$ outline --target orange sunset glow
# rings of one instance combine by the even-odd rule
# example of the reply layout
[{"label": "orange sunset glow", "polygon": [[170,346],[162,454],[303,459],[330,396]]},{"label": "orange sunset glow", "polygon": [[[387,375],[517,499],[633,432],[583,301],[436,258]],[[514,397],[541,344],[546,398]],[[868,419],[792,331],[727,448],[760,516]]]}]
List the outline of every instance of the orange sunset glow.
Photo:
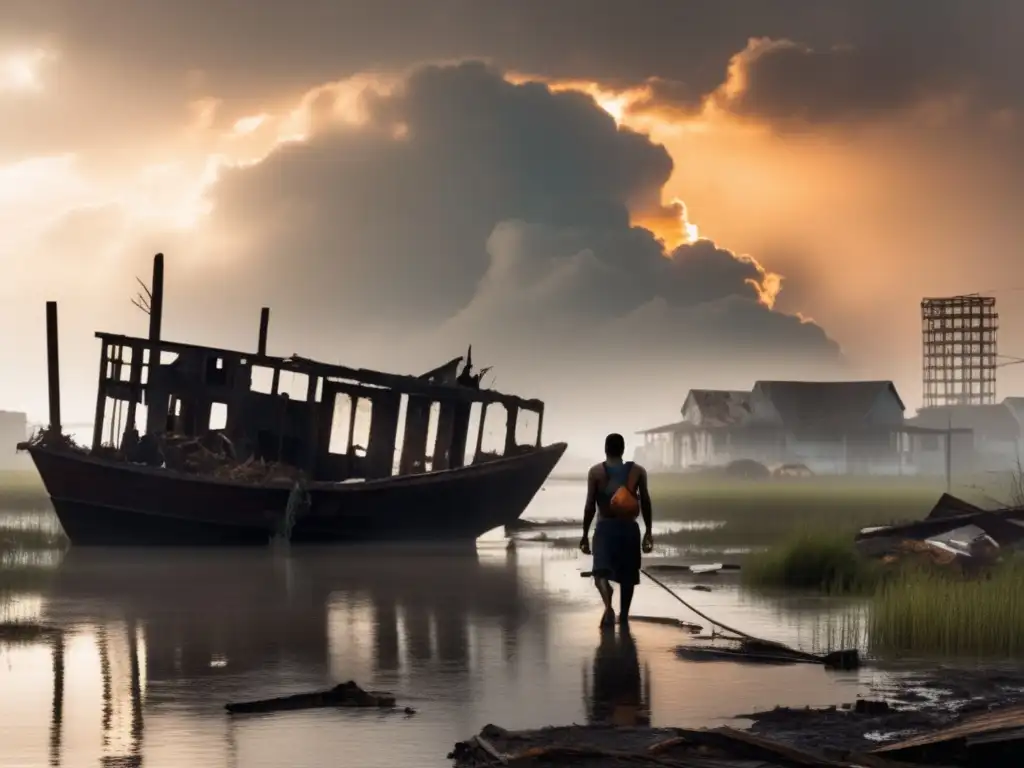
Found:
[{"label": "orange sunset glow", "polygon": [[[769,752],[817,765],[826,753],[923,759],[914,742],[1012,715],[1024,686],[1016,562],[1024,517],[1024,174],[1024,3],[998,0],[149,0],[0,0],[0,692],[0,768],[359,766],[527,764],[546,759],[725,763],[750,756],[744,739],[666,739],[667,731],[755,733]],[[1022,739],[1008,731],[948,752],[963,766]]]},{"label": "orange sunset glow", "polygon": [[[894,378],[911,403],[919,386],[916,307],[921,295],[981,290],[1014,282],[1000,254],[1012,251],[1014,181],[1001,178],[1000,152],[1012,152],[1013,104],[984,105],[956,84],[937,84],[921,99],[911,86],[861,108],[856,43],[751,35],[697,67],[618,75],[610,68],[564,68],[498,57],[486,65],[513,90],[499,91],[463,52],[347,67],[311,65],[307,73],[250,76],[195,63],[168,63],[159,88],[75,45],[74,33],[42,33],[9,42],[0,53],[0,112],[11,151],[0,159],[0,196],[8,273],[18,280],[3,287],[9,321],[32,314],[44,296],[61,298],[71,328],[131,328],[140,322],[126,296],[154,250],[170,254],[169,328],[177,334],[209,333],[240,344],[252,333],[242,321],[266,303],[280,308],[282,344],[299,347],[303,313],[315,306],[329,327],[343,327],[343,315],[394,306],[372,325],[386,338],[405,338],[417,365],[464,341],[466,317],[518,386],[540,380],[526,327],[517,332],[503,313],[544,300],[532,314],[571,334],[594,323],[581,309],[591,280],[560,265],[579,251],[618,269],[631,262],[616,234],[588,235],[571,247],[559,214],[599,200],[627,207],[631,224],[652,232],[665,258],[676,252],[674,288],[686,300],[657,295],[669,285],[655,276],[651,293],[618,310],[614,335],[648,334],[652,359],[669,360],[680,343],[726,356],[722,385],[744,386],[762,373],[725,350],[713,333],[741,334],[722,313],[718,332],[691,318],[698,306],[709,312],[726,295],[757,303],[782,334],[758,345],[785,371],[807,364],[807,375]],[[527,268],[524,253],[495,254],[492,249],[533,241],[487,236],[515,221],[551,229],[552,263]],[[25,369],[9,383],[11,407],[43,412],[37,372]],[[399,346],[363,339],[349,351],[365,365],[403,365]],[[67,376],[89,379],[89,343],[68,339]],[[413,298],[422,275],[436,275],[450,294],[441,299]],[[38,334],[5,340],[7,355],[37,356]],[[588,115],[587,108],[557,101],[571,92],[585,94],[615,130]],[[823,331],[830,345],[787,335],[790,321]],[[457,245],[458,227],[486,210],[488,218],[472,225],[473,245]],[[89,397],[74,387],[67,407],[87,418]],[[495,285],[500,276],[522,296],[489,289],[486,308],[477,287]],[[649,319],[658,301],[676,309],[673,322]],[[976,128],[994,131],[991,142],[959,141]],[[993,254],[980,266],[959,256],[964,249]],[[415,218],[443,211],[435,230]],[[832,89],[816,93],[816,78],[837,78]],[[476,254],[461,267],[453,259],[461,247]],[[1000,373],[1012,389],[1019,369]],[[531,167],[530,151],[552,153]],[[686,250],[706,241],[707,256]],[[540,99],[537,87],[547,87],[555,100]],[[830,369],[838,349],[844,371]],[[335,350],[327,336],[311,342]],[[398,276],[416,274],[407,290]],[[582,186],[563,194],[572,178]]]}]

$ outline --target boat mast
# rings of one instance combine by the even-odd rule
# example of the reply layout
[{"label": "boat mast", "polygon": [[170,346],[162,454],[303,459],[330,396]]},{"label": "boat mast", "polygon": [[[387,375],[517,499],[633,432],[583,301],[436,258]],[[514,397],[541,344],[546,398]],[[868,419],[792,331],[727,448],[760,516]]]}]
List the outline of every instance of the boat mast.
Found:
[{"label": "boat mast", "polygon": [[47,352],[49,411],[49,430],[61,434],[60,392],[58,326],[57,301],[47,301],[46,306]]},{"label": "boat mast", "polygon": [[270,307],[263,307],[261,310],[257,352],[260,357],[265,357],[267,353],[267,346],[269,323],[270,311]]}]

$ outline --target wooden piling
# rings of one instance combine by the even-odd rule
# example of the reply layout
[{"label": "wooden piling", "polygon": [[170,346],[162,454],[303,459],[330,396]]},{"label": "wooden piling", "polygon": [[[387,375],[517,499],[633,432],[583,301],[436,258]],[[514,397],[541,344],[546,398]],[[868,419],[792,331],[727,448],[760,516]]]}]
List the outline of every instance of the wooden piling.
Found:
[{"label": "wooden piling", "polygon": [[267,342],[270,311],[269,307],[262,307],[261,312],[258,342],[258,355],[262,357],[266,356],[267,350]]},{"label": "wooden piling", "polygon": [[49,428],[61,433],[60,393],[59,358],[57,302],[49,300],[46,304],[47,356],[48,378],[49,412]]},{"label": "wooden piling", "polygon": [[[164,278],[164,256],[161,252],[154,255],[151,287],[150,312],[149,340],[153,342],[160,340],[161,336]],[[151,366],[159,365],[159,359],[150,361]],[[159,357],[159,352],[151,351],[152,355]]]}]

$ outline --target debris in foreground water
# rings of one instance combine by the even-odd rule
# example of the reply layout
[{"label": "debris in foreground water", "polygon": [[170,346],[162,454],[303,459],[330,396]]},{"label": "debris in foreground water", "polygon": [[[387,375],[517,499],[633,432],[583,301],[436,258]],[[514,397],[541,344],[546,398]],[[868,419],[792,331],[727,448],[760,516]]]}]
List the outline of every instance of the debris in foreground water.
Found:
[{"label": "debris in foreground water", "polygon": [[479,735],[467,741],[458,743],[449,755],[456,768],[482,768],[503,765],[527,766],[570,765],[580,768],[605,768],[635,766],[671,768],[850,768],[857,765],[866,768],[898,768],[896,764],[876,756],[866,757],[860,762],[853,756],[839,760],[798,749],[745,732],[726,727],[709,730],[697,730],[677,728],[643,728],[604,726],[572,726],[548,728],[532,731],[513,732],[488,724]]},{"label": "debris in foreground water", "polygon": [[[327,690],[252,701],[226,704],[225,708],[229,714],[256,713],[264,713],[302,709],[337,707],[395,709],[396,696],[385,692],[364,690],[353,681],[347,681]],[[412,710],[406,708],[405,713],[412,714]]]},{"label": "debris in foreground water", "polygon": [[[922,727],[927,719],[915,719],[912,713],[900,713],[881,702],[865,702],[843,713],[835,708],[803,711],[807,717],[830,715],[833,719],[821,721],[820,746],[808,750],[754,733],[726,727],[700,730],[677,728],[623,727],[603,725],[552,727],[527,731],[509,731],[494,725],[486,725],[477,736],[457,744],[448,756],[457,768],[489,768],[500,765],[528,766],[570,765],[582,768],[605,768],[633,766],[676,768],[899,768],[913,765],[954,768],[1015,768],[1024,762],[1024,706],[1001,707],[983,714],[959,718],[954,724],[935,728]],[[850,728],[840,726],[833,718],[848,720],[845,726],[866,725],[888,717],[903,718],[902,725],[925,733],[897,743],[867,749],[863,733],[851,750]],[[787,722],[801,713],[796,710],[778,709],[760,716],[762,720],[777,721],[782,732]]]}]

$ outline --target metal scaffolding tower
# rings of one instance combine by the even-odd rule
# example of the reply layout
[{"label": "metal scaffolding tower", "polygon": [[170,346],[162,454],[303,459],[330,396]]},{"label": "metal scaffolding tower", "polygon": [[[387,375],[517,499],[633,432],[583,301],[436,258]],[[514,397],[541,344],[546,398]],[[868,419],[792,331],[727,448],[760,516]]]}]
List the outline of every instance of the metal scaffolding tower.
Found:
[{"label": "metal scaffolding tower", "polygon": [[998,322],[994,297],[973,294],[946,298],[925,298],[921,303],[923,351],[923,407],[954,405],[992,404],[996,401],[997,338]]}]

